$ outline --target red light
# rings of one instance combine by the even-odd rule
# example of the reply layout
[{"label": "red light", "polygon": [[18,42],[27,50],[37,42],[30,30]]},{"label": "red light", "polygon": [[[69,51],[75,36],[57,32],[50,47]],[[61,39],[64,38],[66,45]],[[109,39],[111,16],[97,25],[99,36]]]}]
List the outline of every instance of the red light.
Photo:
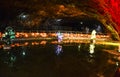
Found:
[{"label": "red light", "polygon": [[[96,10],[101,14],[104,16],[108,16],[108,22],[109,20],[111,24],[112,23],[112,24],[116,30],[120,33],[120,1],[118,0],[93,0],[93,1],[95,4],[95,6],[92,5],[94,9],[96,6]],[[96,5],[97,2],[98,5]],[[99,8],[99,9],[98,10],[98,8]],[[112,21],[113,22],[111,22],[111,21]]]}]

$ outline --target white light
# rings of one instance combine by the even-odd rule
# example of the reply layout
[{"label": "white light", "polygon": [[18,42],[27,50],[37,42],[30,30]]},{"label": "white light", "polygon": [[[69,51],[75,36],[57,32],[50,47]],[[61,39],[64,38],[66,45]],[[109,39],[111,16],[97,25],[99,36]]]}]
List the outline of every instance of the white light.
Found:
[{"label": "white light", "polygon": [[24,19],[28,17],[30,15],[22,13],[18,16],[23,19]]},{"label": "white light", "polygon": [[80,49],[81,45],[78,45],[78,51],[80,51]]},{"label": "white light", "polygon": [[119,64],[120,63],[116,62],[116,65],[119,66]]},{"label": "white light", "polygon": [[6,33],[5,31],[5,35],[8,35],[7,31]]},{"label": "white light", "polygon": [[80,23],[81,24],[83,24],[82,20]]},{"label": "white light", "polygon": [[25,52],[21,53],[24,55],[25,55]]},{"label": "white light", "polygon": [[55,21],[59,22],[63,19],[58,19]]},{"label": "white light", "polygon": [[94,29],[91,34],[91,39],[95,39],[96,37],[96,31]]},{"label": "white light", "polygon": [[24,18],[26,18],[26,15],[21,16]]},{"label": "white light", "polygon": [[80,45],[78,45],[78,48],[80,48]]}]

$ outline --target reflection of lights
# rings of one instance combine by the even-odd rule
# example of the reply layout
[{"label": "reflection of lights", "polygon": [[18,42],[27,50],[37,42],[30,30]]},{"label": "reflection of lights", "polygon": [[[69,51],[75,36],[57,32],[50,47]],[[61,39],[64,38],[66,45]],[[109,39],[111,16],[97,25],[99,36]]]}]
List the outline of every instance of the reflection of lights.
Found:
[{"label": "reflection of lights", "polygon": [[47,34],[45,33],[41,33],[39,34],[43,37],[47,37]]},{"label": "reflection of lights", "polygon": [[[12,48],[5,53],[2,57],[4,61],[4,63],[7,63],[9,67],[13,67],[15,62],[17,59],[17,57],[21,58],[25,58],[24,57],[26,54],[26,50],[25,46],[21,46],[18,48],[17,46],[18,50],[15,48],[14,52]],[[7,50],[2,50],[5,51]],[[19,50],[19,48],[20,48],[20,49]],[[17,53],[16,54],[16,52],[17,52]]]},{"label": "reflection of lights", "polygon": [[56,49],[55,53],[56,51],[56,55],[59,55],[62,51],[63,53],[62,46],[61,45],[57,45]]},{"label": "reflection of lights", "polygon": [[91,53],[90,56],[91,58],[94,57]]},{"label": "reflection of lights", "polygon": [[99,42],[99,44],[104,44],[108,45],[119,46],[120,44],[120,43],[115,42],[117,43],[111,42]]},{"label": "reflection of lights", "polygon": [[26,50],[25,46],[22,46],[21,56],[24,57],[26,54]]},{"label": "reflection of lights", "polygon": [[94,52],[95,45],[94,44],[90,44],[89,51],[90,54],[93,54]]},{"label": "reflection of lights", "polygon": [[45,45],[47,42],[48,41],[41,41],[40,44]]},{"label": "reflection of lights", "polygon": [[[73,33],[75,32],[71,33],[73,32],[64,32],[66,33],[62,32],[64,33],[57,32],[59,33],[52,32],[48,33],[44,32],[40,33],[42,32],[34,32],[30,33],[22,32],[16,32],[16,37],[18,37],[17,40],[19,40],[19,38],[22,38],[22,40],[27,40],[25,39],[30,40],[32,39],[35,40],[35,36],[39,37],[41,37],[36,39],[43,39],[48,40],[55,39],[57,37],[59,37],[58,41],[54,41],[50,42],[50,43],[55,44],[57,44],[62,41],[62,43],[69,43],[67,44],[72,43],[90,43],[90,39],[88,39],[92,37],[91,36],[90,34],[83,34],[79,32]],[[96,38],[100,38],[95,40],[99,40],[101,41],[96,41],[96,44],[103,44],[110,45],[114,45],[118,46],[119,44],[119,43],[105,42],[104,40],[108,39],[109,40],[108,38],[111,36],[107,35],[96,35]],[[23,45],[24,44],[18,44],[20,45],[16,44],[14,46],[13,44],[13,48],[15,46],[19,46]],[[38,45],[38,43],[34,43],[31,45]],[[41,43],[43,42],[40,43],[42,44],[46,44],[47,40],[46,42]],[[28,45],[28,43],[23,43],[25,44],[24,45]],[[49,36],[51,39],[49,39],[47,37]],[[3,35],[2,33],[1,35]],[[61,36],[58,36],[59,35]]]},{"label": "reflection of lights", "polygon": [[5,50],[10,50],[11,48],[11,46],[9,45],[4,45],[3,48]]},{"label": "reflection of lights", "polygon": [[14,43],[13,45],[12,43],[11,47],[15,47]]},{"label": "reflection of lights", "polygon": [[[30,42],[32,43],[28,42],[20,43],[15,43],[11,44],[11,47],[21,46],[34,45],[42,45],[40,44],[44,45],[48,42],[48,43],[53,44],[58,44],[60,43],[56,40],[57,41],[47,41],[35,42]],[[74,44],[86,43],[90,43],[88,39],[88,41],[84,40],[73,40],[71,39],[67,40],[68,39],[62,41],[63,44],[72,44],[76,43]],[[120,44],[120,43],[104,42],[96,42],[96,44],[97,44],[101,45],[100,44],[104,45],[108,45],[117,46],[118,48],[118,53],[120,49],[119,50]],[[92,48],[92,44],[91,44],[89,49],[92,50],[94,49],[91,49],[95,47],[93,46]],[[1,43],[0,48],[3,48],[4,46],[4,44],[2,44]],[[78,47],[79,49],[79,46]],[[92,51],[91,50],[91,52],[92,52]]]},{"label": "reflection of lights", "polygon": [[58,35],[55,33],[50,33],[50,36],[55,37]]},{"label": "reflection of lights", "polygon": [[88,58],[88,62],[93,63],[94,63],[94,59],[93,55],[89,55],[91,56]]},{"label": "reflection of lights", "polygon": [[96,41],[95,38],[96,40],[96,31],[94,29],[91,34],[91,41],[92,41],[89,48],[91,54],[95,53],[94,52],[95,45],[94,45]]},{"label": "reflection of lights", "polygon": [[119,64],[120,63],[116,62],[116,66],[119,66]]},{"label": "reflection of lights", "polygon": [[37,42],[35,42],[35,45],[39,45],[39,43]]},{"label": "reflection of lights", "polygon": [[32,42],[32,45],[34,45],[34,42]]},{"label": "reflection of lights", "polygon": [[15,46],[21,46],[20,43],[15,43]]},{"label": "reflection of lights", "polygon": [[81,45],[78,45],[78,51],[80,51],[80,49]]},{"label": "reflection of lights", "polygon": [[120,52],[120,44],[118,47],[118,52]]},{"label": "reflection of lights", "polygon": [[57,44],[59,42],[57,41],[52,41],[51,44]]},{"label": "reflection of lights", "polygon": [[24,45],[28,45],[30,43],[26,42],[25,43]]},{"label": "reflection of lights", "polygon": [[70,35],[68,33],[64,33],[63,35],[64,37],[68,37]]},{"label": "reflection of lights", "polygon": [[16,57],[12,55],[10,58],[11,59],[9,60],[14,62],[16,59]]},{"label": "reflection of lights", "polygon": [[59,22],[63,19],[57,19],[56,22]]}]

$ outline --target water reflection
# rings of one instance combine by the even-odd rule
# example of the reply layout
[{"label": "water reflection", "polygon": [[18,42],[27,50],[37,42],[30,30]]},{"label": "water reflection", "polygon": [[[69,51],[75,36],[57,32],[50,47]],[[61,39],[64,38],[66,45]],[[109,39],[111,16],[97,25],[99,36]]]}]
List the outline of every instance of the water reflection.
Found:
[{"label": "water reflection", "polygon": [[56,45],[56,49],[55,47],[56,50],[55,51],[56,55],[59,55],[63,52],[62,45]]},{"label": "water reflection", "polygon": [[[7,50],[1,48],[0,51],[0,63],[2,67],[1,67],[0,71],[5,71],[3,72],[2,72],[4,77],[10,77],[11,74],[13,77],[17,77],[15,76],[22,77],[27,77],[23,75],[25,74],[29,77],[113,77],[114,74],[117,67],[118,69],[119,65],[119,61],[117,60],[113,60],[113,58],[114,56],[110,54],[103,51],[103,49],[110,50],[110,49],[113,50],[117,48],[118,48],[118,46],[114,46],[100,45],[95,44],[95,48],[91,49],[92,51],[93,49],[92,54],[91,52],[90,54],[90,45],[94,43],[88,43],[70,44],[56,43],[59,41],[55,41],[51,43],[48,43],[48,41],[31,41],[27,42],[19,42],[12,45],[11,44],[11,49]],[[13,72],[11,72],[7,71],[12,69],[11,68],[16,68],[17,68],[17,70]],[[10,68],[4,67],[6,66],[3,65],[5,64],[7,64]],[[4,73],[8,72],[7,73],[7,74]],[[56,56],[57,54],[57,58]],[[19,76],[17,75],[21,75]],[[93,52],[94,51],[94,54]],[[63,56],[60,56],[61,55]],[[58,57],[59,56],[61,57]]]},{"label": "water reflection", "polygon": [[96,31],[94,29],[91,34],[91,43],[95,43],[96,41]]},{"label": "water reflection", "polygon": [[4,49],[0,51],[0,56],[1,54],[0,58],[1,56],[2,61],[10,67],[14,67],[15,64],[18,59],[22,59],[23,60],[24,59],[26,55],[26,51],[27,51],[25,46],[20,46],[18,47],[11,47],[11,49]]},{"label": "water reflection", "polygon": [[95,45],[92,43],[91,45],[90,43],[89,52],[91,54],[95,53],[94,52]]},{"label": "water reflection", "polygon": [[80,43],[78,46],[78,51],[80,51],[81,45]]},{"label": "water reflection", "polygon": [[89,49],[89,53],[92,54],[94,53],[94,51],[96,40],[96,31],[94,29],[91,34],[91,41]]},{"label": "water reflection", "polygon": [[120,52],[120,44],[118,47],[118,52]]},{"label": "water reflection", "polygon": [[9,52],[5,52],[7,53],[3,53],[5,54],[1,56],[3,57],[1,58],[4,63],[7,64],[8,64],[9,67],[13,67],[13,65],[16,60],[16,56],[15,56]]},{"label": "water reflection", "polygon": [[95,55],[93,54],[89,54],[87,58],[88,63],[94,64],[95,62]]},{"label": "water reflection", "polygon": [[120,68],[118,68],[115,73],[114,77],[120,77]]}]

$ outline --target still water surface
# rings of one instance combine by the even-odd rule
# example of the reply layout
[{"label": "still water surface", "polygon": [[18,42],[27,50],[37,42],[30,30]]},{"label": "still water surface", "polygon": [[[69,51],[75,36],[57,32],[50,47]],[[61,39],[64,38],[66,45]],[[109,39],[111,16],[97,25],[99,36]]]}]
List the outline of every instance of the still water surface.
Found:
[{"label": "still water surface", "polygon": [[101,45],[95,45],[94,53],[92,54],[89,53],[89,48],[90,44],[80,43],[82,44],[52,44],[38,45],[34,45],[20,46],[12,47],[12,49],[8,50],[3,50],[1,47],[0,52],[0,77],[113,77],[117,67],[116,62],[118,61],[113,59],[113,55],[111,55],[104,51],[105,50],[114,50],[118,47],[113,46]]}]

